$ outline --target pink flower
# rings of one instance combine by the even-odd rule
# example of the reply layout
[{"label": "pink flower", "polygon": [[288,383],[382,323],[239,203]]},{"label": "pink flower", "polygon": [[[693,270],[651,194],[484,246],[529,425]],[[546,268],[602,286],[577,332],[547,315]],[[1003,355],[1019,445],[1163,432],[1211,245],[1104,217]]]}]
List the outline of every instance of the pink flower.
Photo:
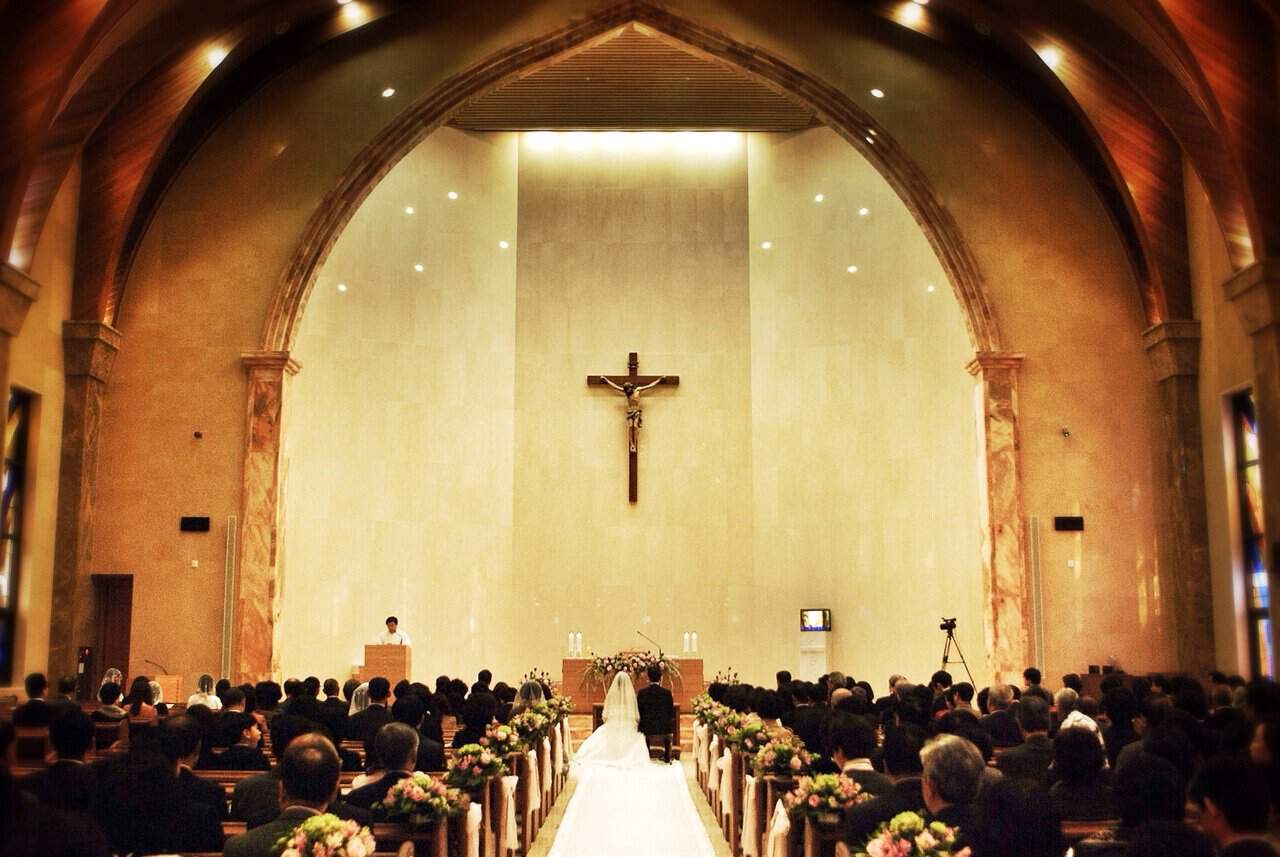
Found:
[{"label": "pink flower", "polygon": [[810,795],[808,801],[809,805],[815,808],[819,806],[821,802],[819,797],[816,795]]},{"label": "pink flower", "polygon": [[798,756],[793,756],[789,762],[789,766],[792,770],[799,771],[803,766],[801,761]]}]

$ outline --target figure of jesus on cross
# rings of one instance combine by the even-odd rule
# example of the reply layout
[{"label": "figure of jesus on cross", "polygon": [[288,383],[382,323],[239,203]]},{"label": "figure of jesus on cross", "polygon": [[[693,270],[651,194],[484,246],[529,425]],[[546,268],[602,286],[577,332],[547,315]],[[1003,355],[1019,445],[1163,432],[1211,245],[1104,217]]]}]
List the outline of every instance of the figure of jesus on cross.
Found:
[{"label": "figure of jesus on cross", "polygon": [[643,424],[643,414],[639,396],[644,392],[660,385],[679,385],[679,376],[638,376],[638,354],[632,351],[628,359],[629,374],[625,376],[612,376],[600,375],[588,376],[587,381],[589,385],[605,385],[620,393],[625,397],[629,447],[629,502],[636,502],[638,493],[637,459],[639,430]]}]

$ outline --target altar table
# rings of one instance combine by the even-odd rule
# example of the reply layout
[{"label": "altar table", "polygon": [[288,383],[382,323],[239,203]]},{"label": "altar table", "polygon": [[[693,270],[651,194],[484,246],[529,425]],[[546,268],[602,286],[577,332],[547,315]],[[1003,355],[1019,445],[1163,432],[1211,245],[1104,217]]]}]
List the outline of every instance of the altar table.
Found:
[{"label": "altar table", "polygon": [[[560,692],[574,699],[574,713],[591,714],[593,704],[603,702],[607,689],[594,682],[588,687],[584,687],[584,676],[591,662],[590,658],[564,658],[562,662],[562,680]],[[706,690],[703,661],[699,658],[671,658],[680,671],[680,677],[663,683],[672,691],[674,702],[682,712],[691,711],[691,700]],[[647,684],[647,679],[637,681],[637,690]]]}]

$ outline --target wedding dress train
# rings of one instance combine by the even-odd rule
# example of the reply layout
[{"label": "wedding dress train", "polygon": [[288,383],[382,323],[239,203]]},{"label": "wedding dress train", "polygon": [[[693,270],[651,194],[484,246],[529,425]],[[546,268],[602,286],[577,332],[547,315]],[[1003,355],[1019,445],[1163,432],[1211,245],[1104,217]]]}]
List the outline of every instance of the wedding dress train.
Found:
[{"label": "wedding dress train", "polygon": [[714,850],[692,800],[684,770],[680,764],[651,764],[645,739],[638,731],[639,716],[634,689],[626,673],[617,675],[606,698],[604,724],[591,735],[575,753],[571,775],[577,783],[549,853],[550,857],[714,857]]}]

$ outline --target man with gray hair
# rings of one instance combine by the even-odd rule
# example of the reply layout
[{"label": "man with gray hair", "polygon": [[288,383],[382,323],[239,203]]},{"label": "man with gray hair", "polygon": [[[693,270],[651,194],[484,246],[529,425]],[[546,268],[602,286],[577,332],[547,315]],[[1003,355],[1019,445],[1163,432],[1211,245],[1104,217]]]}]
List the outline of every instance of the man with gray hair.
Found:
[{"label": "man with gray hair", "polygon": [[351,805],[367,809],[371,809],[382,801],[396,782],[409,776],[416,767],[419,739],[417,730],[401,722],[392,722],[381,727],[376,734],[372,746],[380,767],[385,771],[381,777],[351,791],[346,797],[346,802]]},{"label": "man with gray hair", "polygon": [[1005,684],[996,684],[990,688],[988,698],[988,708],[990,713],[982,718],[982,724],[992,739],[995,747],[1010,747],[1022,744],[1022,737],[1015,718],[1010,710],[1013,702],[1013,689]]},{"label": "man with gray hair", "polygon": [[967,739],[952,734],[941,734],[926,744],[920,752],[923,767],[922,793],[930,821],[937,821],[960,830],[957,848],[963,847],[973,834],[975,816],[973,809],[986,767],[985,761],[977,747]]}]

